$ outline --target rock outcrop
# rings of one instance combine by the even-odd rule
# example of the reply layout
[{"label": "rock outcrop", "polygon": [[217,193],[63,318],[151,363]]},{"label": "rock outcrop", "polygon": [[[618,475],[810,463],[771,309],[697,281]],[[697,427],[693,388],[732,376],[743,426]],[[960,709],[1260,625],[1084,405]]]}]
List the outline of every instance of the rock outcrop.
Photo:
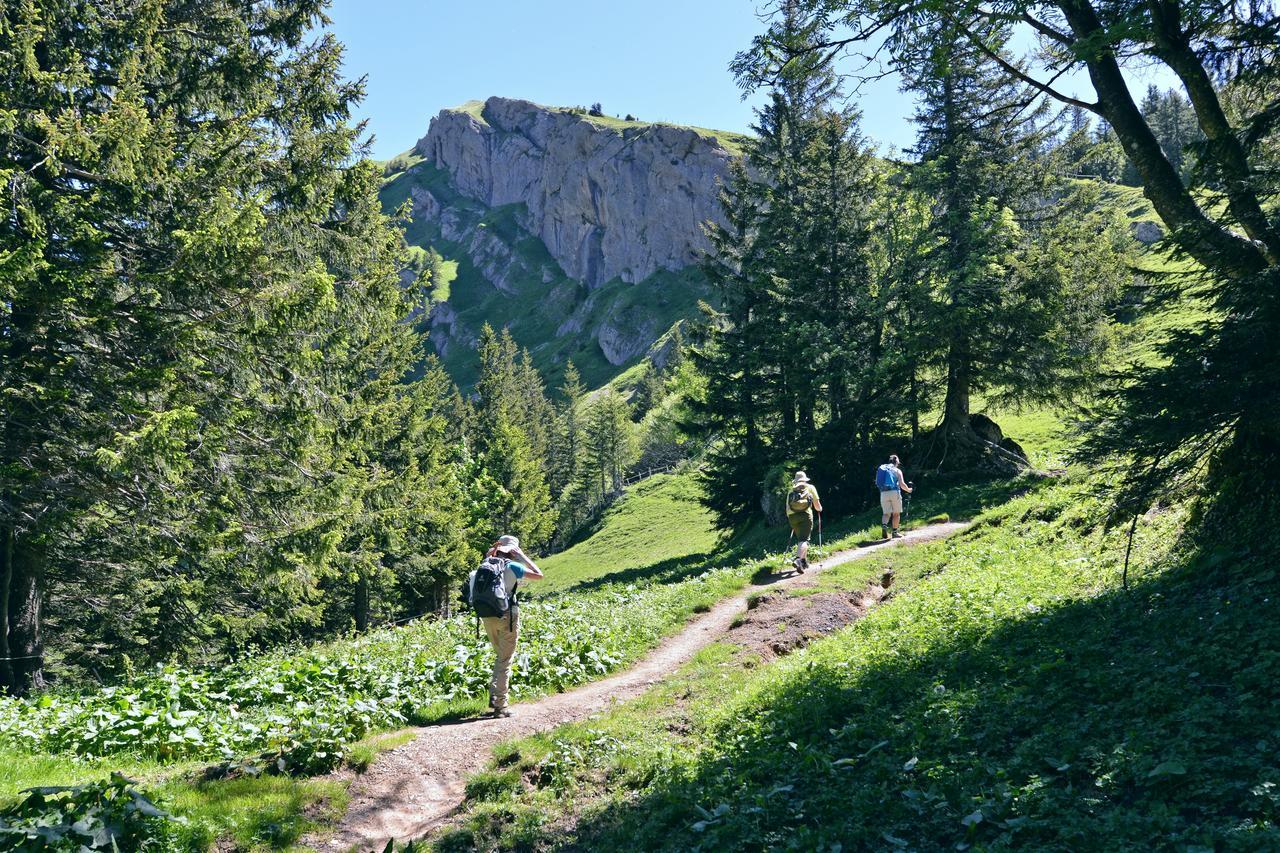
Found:
[{"label": "rock outcrop", "polygon": [[[593,289],[615,278],[635,283],[660,270],[678,270],[696,262],[709,245],[701,225],[719,216],[717,191],[733,156],[716,137],[687,128],[657,124],[611,126],[570,111],[540,106],[527,101],[492,97],[479,109],[445,110],[435,117],[414,151],[446,174],[457,193],[491,208],[514,204],[524,205],[523,226],[539,238],[566,275]],[[445,214],[437,199],[414,199],[427,216]]]},{"label": "rock outcrop", "polygon": [[1145,219],[1136,221],[1131,224],[1131,230],[1135,239],[1143,244],[1150,245],[1158,242],[1164,239],[1165,233],[1161,224],[1153,220]]}]

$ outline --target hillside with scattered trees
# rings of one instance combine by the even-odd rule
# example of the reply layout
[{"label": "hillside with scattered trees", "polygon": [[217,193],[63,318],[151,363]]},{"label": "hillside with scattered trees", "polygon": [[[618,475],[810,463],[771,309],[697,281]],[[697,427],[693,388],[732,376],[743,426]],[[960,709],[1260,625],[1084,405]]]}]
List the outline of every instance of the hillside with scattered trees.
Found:
[{"label": "hillside with scattered trees", "polygon": [[[1280,655],[1275,579],[1280,390],[1271,352],[1280,336],[1280,11],[1272,4],[787,0],[770,8],[729,72],[760,104],[748,136],[496,97],[442,112],[411,153],[376,164],[325,1],[87,4],[32,0],[0,10],[0,802],[0,850],[529,849],[1268,849],[1278,844],[1273,705]],[[494,655],[459,587],[501,535],[516,534],[550,579],[524,591],[511,677],[514,717],[485,713]],[[891,72],[914,105],[912,146],[890,158],[863,131],[856,80]],[[808,574],[782,521],[798,470],[821,490]],[[886,540],[873,472],[893,452],[904,460],[904,541]],[[1166,69],[1174,86],[1133,87],[1126,73],[1143,63]]]}]

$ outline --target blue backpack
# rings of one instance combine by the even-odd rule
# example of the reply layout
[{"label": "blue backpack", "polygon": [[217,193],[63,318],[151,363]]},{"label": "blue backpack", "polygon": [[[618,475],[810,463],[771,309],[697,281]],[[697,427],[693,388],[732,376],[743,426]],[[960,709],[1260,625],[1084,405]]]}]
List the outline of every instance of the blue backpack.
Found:
[{"label": "blue backpack", "polygon": [[899,486],[897,480],[892,464],[887,463],[878,467],[876,474],[876,485],[880,491],[888,491],[899,490]]}]

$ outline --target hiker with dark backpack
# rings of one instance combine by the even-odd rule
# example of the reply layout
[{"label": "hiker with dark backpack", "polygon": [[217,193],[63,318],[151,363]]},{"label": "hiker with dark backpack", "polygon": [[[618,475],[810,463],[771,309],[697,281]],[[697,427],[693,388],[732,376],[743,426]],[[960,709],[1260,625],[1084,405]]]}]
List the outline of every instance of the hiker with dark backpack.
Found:
[{"label": "hiker with dark backpack", "polygon": [[797,573],[803,574],[808,567],[807,554],[814,525],[814,512],[822,513],[822,505],[817,491],[803,471],[797,471],[786,499],[787,518],[793,532],[798,541],[797,551],[792,563]]},{"label": "hiker with dark backpack", "polygon": [[901,538],[899,530],[900,520],[903,509],[903,492],[910,494],[913,490],[905,481],[904,475],[899,467],[899,457],[890,454],[888,463],[880,465],[877,469],[875,479],[876,485],[879,490],[882,510],[882,539]]},{"label": "hiker with dark backpack", "polygon": [[494,717],[509,717],[508,694],[511,665],[518,641],[519,619],[517,588],[522,579],[538,580],[545,577],[531,558],[523,553],[516,536],[504,535],[496,541],[478,567],[469,576],[464,589],[464,599],[476,612],[495,651],[496,657],[490,684],[490,705]]}]

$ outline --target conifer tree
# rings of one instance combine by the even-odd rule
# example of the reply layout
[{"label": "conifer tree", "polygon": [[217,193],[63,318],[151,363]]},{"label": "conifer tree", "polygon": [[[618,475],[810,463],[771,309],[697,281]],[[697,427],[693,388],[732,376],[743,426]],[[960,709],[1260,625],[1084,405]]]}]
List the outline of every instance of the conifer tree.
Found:
[{"label": "conifer tree", "polygon": [[[968,45],[946,24],[920,38],[924,45],[907,82],[919,98],[917,156],[921,163],[911,171],[911,185],[927,198],[937,199],[932,226],[938,241],[930,276],[936,290],[925,315],[916,319],[939,346],[915,354],[945,375],[942,420],[928,454],[931,463],[963,468],[978,463],[1011,472],[1024,462],[1016,452],[981,442],[970,422],[971,397],[978,392],[1012,401],[1066,392],[1089,384],[1106,336],[1105,315],[1098,311],[1118,286],[1120,269],[1114,236],[1107,237],[1109,222],[1088,216],[1084,233],[1049,228],[1058,214],[1053,200],[1065,192],[1044,154],[1047,137],[1044,106],[1034,94],[1001,73],[978,49]],[[1070,236],[1078,238],[1053,256],[1040,250],[1044,240]],[[1042,261],[1054,256],[1066,266],[1047,267],[1028,262],[1032,255]],[[1077,203],[1070,212],[1083,216],[1085,208]],[[1073,309],[1087,305],[1094,313]]]},{"label": "conifer tree", "polygon": [[[705,265],[707,277],[720,294],[721,310],[714,312],[706,305],[711,333],[705,343],[690,353],[707,384],[705,395],[695,402],[693,417],[714,441],[708,452],[705,486],[708,504],[727,520],[742,521],[754,512],[759,485],[766,467],[764,453],[768,433],[772,430],[771,403],[777,384],[777,301],[759,225],[767,189],[743,163],[730,165],[730,180],[720,199],[724,222],[709,226],[709,235],[714,248]],[[754,144],[747,157],[754,160]]]},{"label": "conifer tree", "polygon": [[351,610],[351,569],[381,572],[407,552],[409,539],[437,541],[456,526],[442,508],[428,521],[408,519],[396,506],[434,504],[443,494],[429,482],[440,447],[434,439],[411,447],[434,417],[403,381],[418,351],[398,273],[407,260],[402,239],[380,211],[378,169],[360,158],[359,128],[349,120],[362,87],[341,80],[341,45],[321,32],[323,2],[98,4],[93,10],[36,0],[0,10],[0,289],[0,650],[0,683],[14,693],[41,686],[45,663],[111,671],[97,650],[199,657],[300,636]]},{"label": "conifer tree", "polygon": [[[1277,131],[1280,113],[1274,46],[1280,42],[1280,18],[1271,2],[1222,5],[1197,3],[1107,3],[1084,0],[991,4],[968,0],[914,0],[891,3],[874,0],[798,0],[821,19],[827,51],[862,50],[873,37],[877,55],[897,68],[911,63],[910,36],[923,17],[945,18],[964,42],[995,62],[1004,76],[1061,103],[1078,105],[1098,115],[1124,152],[1178,250],[1207,273],[1179,279],[1162,297],[1207,299],[1215,309],[1212,319],[1164,337],[1158,364],[1135,364],[1111,378],[1107,406],[1097,412],[1087,451],[1092,462],[1121,457],[1123,487],[1117,490],[1116,508],[1138,513],[1172,486],[1198,480],[1207,462],[1220,482],[1233,477],[1232,512],[1246,488],[1275,505],[1280,422],[1276,371],[1264,356],[1280,333],[1280,316],[1274,296],[1280,272],[1280,219],[1275,216]],[[1190,176],[1180,173],[1130,89],[1123,67],[1131,62],[1160,63],[1178,78],[1205,139],[1194,147],[1195,165]],[[734,61],[740,69],[768,69],[778,64],[772,32]],[[1006,24],[1014,20],[1036,32],[1043,49],[1026,56]],[[1070,73],[1088,74],[1093,94],[1081,98],[1058,84]],[[753,86],[764,73],[744,78]],[[785,29],[779,15],[772,30]]]},{"label": "conifer tree", "polygon": [[[834,106],[838,91],[830,64],[818,53],[805,62],[771,69],[769,101],[757,113],[756,136],[748,148],[748,165],[734,171],[722,202],[725,224],[710,230],[716,254],[707,267],[710,280],[722,293],[723,313],[712,318],[710,341],[693,353],[709,384],[697,416],[718,439],[708,455],[707,500],[727,521],[740,521],[757,511],[769,471],[781,464],[838,466],[830,448],[846,451],[850,440],[892,419],[892,386],[881,370],[886,352],[884,295],[873,283],[872,262],[880,178],[868,148],[857,130],[857,113]],[[789,16],[782,35],[794,50],[821,35],[799,15]]]},{"label": "conifer tree", "polygon": [[547,477],[551,477],[554,467],[551,453],[554,443],[555,409],[547,398],[542,378],[533,363],[528,348],[521,350],[515,373],[519,398],[519,422],[529,438],[531,450]]},{"label": "conifer tree", "polygon": [[552,456],[554,475],[552,481],[553,492],[558,495],[576,479],[582,451],[581,405],[585,392],[580,375],[573,361],[568,360],[559,391],[562,399],[556,421],[556,441]]},{"label": "conifer tree", "polygon": [[586,416],[585,441],[584,478],[595,492],[596,502],[603,502],[608,496],[621,491],[626,470],[635,459],[635,427],[631,420],[631,408],[616,390],[608,388],[596,394],[589,404]]},{"label": "conifer tree", "polygon": [[496,490],[485,499],[490,507],[490,512],[483,525],[481,539],[491,541],[504,534],[517,535],[528,550],[537,549],[547,542],[554,531],[555,517],[550,493],[541,464],[535,457],[527,435],[504,415],[499,415],[491,434],[486,438],[486,449],[480,459],[480,466]]},{"label": "conifer tree", "polygon": [[478,394],[475,443],[478,461],[499,490],[494,510],[487,520],[487,530],[495,537],[505,532],[521,536],[534,549],[549,540],[555,521],[547,475],[547,424],[546,403],[540,379],[526,354],[521,355],[508,329],[499,334],[485,323],[479,342],[481,370],[476,386]]}]

